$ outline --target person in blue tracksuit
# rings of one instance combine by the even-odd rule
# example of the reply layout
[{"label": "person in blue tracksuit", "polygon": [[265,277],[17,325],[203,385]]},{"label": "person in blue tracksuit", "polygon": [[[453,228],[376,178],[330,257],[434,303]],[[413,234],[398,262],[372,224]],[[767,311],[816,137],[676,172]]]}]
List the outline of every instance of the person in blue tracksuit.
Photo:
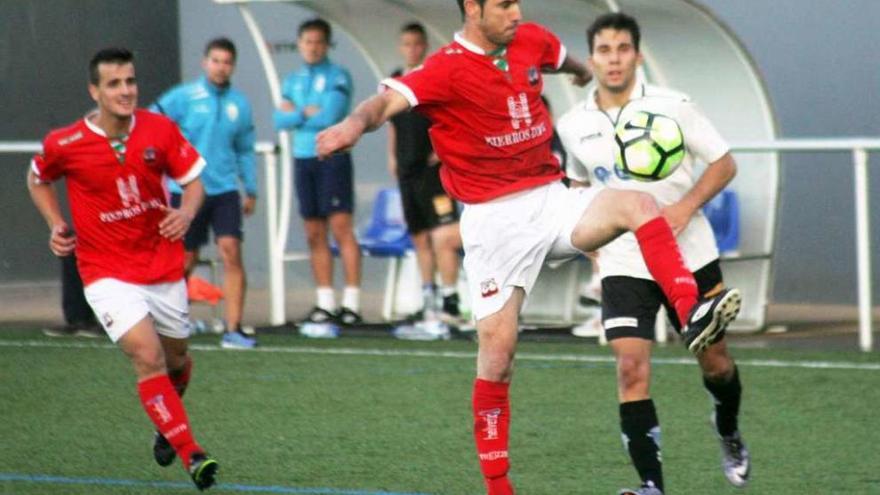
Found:
[{"label": "person in blue tracksuit", "polygon": [[[332,38],[331,27],[324,19],[316,18],[303,22],[298,29],[297,48],[305,63],[297,70],[286,76],[282,88],[283,103],[273,116],[276,129],[293,131],[293,152],[296,189],[310,252],[310,259],[317,290],[317,303],[305,318],[305,322],[322,323],[338,322],[348,326],[362,321],[359,312],[360,253],[353,227],[354,195],[352,161],[349,153],[341,153],[322,161],[318,160],[315,145],[316,136],[322,130],[341,121],[350,111],[353,86],[351,78],[346,69],[330,61],[327,56]],[[328,240],[328,232],[332,233],[338,244],[345,275],[345,284],[341,307],[337,308],[333,286],[333,259]]]},{"label": "person in blue tracksuit", "polygon": [[[246,281],[241,249],[243,215],[251,215],[255,209],[257,194],[254,145],[255,137],[251,106],[244,94],[232,87],[230,83],[235,67],[237,53],[234,43],[226,38],[217,38],[207,42],[202,63],[204,75],[197,80],[177,86],[160,96],[151,108],[167,116],[176,122],[185,136],[206,160],[207,164],[200,177],[205,189],[206,199],[185,237],[187,273],[191,272],[198,258],[198,249],[207,243],[209,225],[213,231],[219,254],[223,262],[226,330],[220,344],[226,348],[253,348],[257,340],[244,334],[241,329]],[[180,188],[169,180],[173,204],[180,199]],[[242,185],[246,196],[242,199],[240,191]]]}]

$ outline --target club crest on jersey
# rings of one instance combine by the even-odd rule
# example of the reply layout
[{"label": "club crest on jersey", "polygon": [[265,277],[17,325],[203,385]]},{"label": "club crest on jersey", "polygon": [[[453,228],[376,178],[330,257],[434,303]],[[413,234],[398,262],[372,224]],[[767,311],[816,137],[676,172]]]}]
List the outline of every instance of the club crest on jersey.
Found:
[{"label": "club crest on jersey", "polygon": [[480,290],[482,298],[487,298],[493,296],[499,292],[499,288],[497,283],[494,278],[490,278],[485,280],[480,283]]},{"label": "club crest on jersey", "polygon": [[149,146],[143,150],[143,158],[146,163],[151,163],[155,162],[156,158],[156,150],[154,146]]},{"label": "club crest on jersey", "polygon": [[537,68],[533,66],[528,69],[528,81],[531,86],[537,85],[540,80],[539,72]]},{"label": "club crest on jersey", "polygon": [[532,117],[530,111],[527,94],[523,92],[516,96],[509,96],[507,99],[508,108],[511,119],[511,124],[513,128],[517,130],[521,128],[521,123],[524,121],[526,127],[531,126],[532,122]]},{"label": "club crest on jersey", "polygon": [[239,110],[237,106],[233,103],[229,103],[226,107],[226,114],[230,121],[235,122],[239,115]]}]

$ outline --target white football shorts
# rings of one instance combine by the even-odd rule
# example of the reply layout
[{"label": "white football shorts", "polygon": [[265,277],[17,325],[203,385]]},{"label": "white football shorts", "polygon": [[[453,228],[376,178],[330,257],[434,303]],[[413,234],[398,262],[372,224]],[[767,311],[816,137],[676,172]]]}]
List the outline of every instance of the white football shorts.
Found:
[{"label": "white football shorts", "polygon": [[483,203],[465,205],[460,220],[460,228],[465,255],[463,263],[471,299],[471,308],[475,319],[479,320],[499,311],[512,294],[515,287],[523,287],[527,296],[533,287],[545,261],[561,261],[582,254],[571,243],[571,235],[575,226],[596,194],[596,188],[567,188],[559,181],[509,195]]},{"label": "white football shorts", "polygon": [[156,330],[160,335],[172,338],[183,339],[190,336],[189,310],[186,285],[183,279],[175,282],[146,285],[134,284],[110,278],[104,278],[91,283],[84,289],[85,297],[111,340],[116,343],[125,333],[146,316],[151,316]]}]

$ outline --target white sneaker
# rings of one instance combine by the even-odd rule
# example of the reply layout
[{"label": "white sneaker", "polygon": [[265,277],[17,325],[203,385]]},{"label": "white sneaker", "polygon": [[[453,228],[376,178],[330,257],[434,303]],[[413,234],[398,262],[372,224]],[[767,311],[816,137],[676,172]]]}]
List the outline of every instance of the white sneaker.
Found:
[{"label": "white sneaker", "polygon": [[599,338],[604,330],[602,324],[601,312],[596,314],[585,321],[573,327],[571,331],[573,336],[585,338]]},{"label": "white sneaker", "polygon": [[407,324],[401,325],[395,328],[392,333],[396,338],[406,340],[418,340],[422,341],[447,340],[451,339],[451,333],[448,325],[440,321],[434,320],[422,321],[413,324]]},{"label": "white sneaker", "polygon": [[338,338],[340,331],[338,326],[332,323],[317,323],[305,322],[299,325],[299,331],[300,335],[310,338]]}]

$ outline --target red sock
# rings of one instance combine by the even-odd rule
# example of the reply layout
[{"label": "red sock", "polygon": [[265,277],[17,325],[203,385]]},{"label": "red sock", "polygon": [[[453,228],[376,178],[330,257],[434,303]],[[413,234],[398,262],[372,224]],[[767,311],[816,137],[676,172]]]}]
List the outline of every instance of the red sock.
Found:
[{"label": "red sock", "polygon": [[475,379],[473,397],[474,433],[480,466],[486,483],[488,495],[513,495],[514,491],[507,477],[509,469],[508,448],[508,437],[510,417],[510,411],[508,395],[509,383],[495,382],[479,379]]},{"label": "red sock", "polygon": [[685,265],[680,250],[667,221],[661,216],[653,219],[639,227],[635,232],[644,259],[649,271],[675,309],[680,322],[685,326],[690,311],[697,301],[698,292],[697,285],[692,274]]},{"label": "red sock", "polygon": [[190,455],[202,449],[194,442],[184,406],[167,375],[160,375],[138,382],[138,390],[143,407],[157,429],[169,442],[188,468]]},{"label": "red sock", "polygon": [[185,363],[182,369],[175,372],[169,372],[169,378],[174,388],[177,392],[179,397],[183,397],[189,383],[192,372],[193,363],[191,357],[187,355]]}]

